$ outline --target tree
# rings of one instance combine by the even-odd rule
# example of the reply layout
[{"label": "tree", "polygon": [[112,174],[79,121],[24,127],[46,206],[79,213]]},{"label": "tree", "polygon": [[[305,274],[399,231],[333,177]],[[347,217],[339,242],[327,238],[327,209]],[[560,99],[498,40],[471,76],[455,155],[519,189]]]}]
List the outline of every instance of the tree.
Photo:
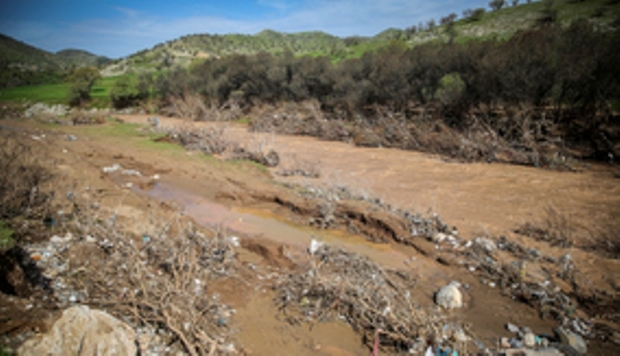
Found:
[{"label": "tree", "polygon": [[114,106],[119,109],[131,106],[136,102],[145,98],[148,97],[148,88],[145,84],[144,80],[139,80],[135,77],[126,75],[119,78],[114,84],[110,91],[110,98]]},{"label": "tree", "polygon": [[493,0],[489,2],[489,6],[490,6],[492,10],[496,11],[499,10],[504,7],[505,3],[505,1],[503,0]]},{"label": "tree", "polygon": [[480,21],[486,12],[487,11],[483,8],[478,8],[474,10],[470,9],[468,9],[463,11],[463,18],[468,22],[475,22]]},{"label": "tree", "polygon": [[69,85],[68,100],[71,105],[80,105],[84,102],[90,100],[90,92],[96,81],[102,77],[100,73],[95,67],[83,67],[75,70],[65,80]]},{"label": "tree", "polygon": [[446,25],[454,22],[454,21],[457,17],[458,16],[454,13],[451,13],[450,15],[443,17],[440,20],[440,24],[442,25]]},{"label": "tree", "polygon": [[511,3],[513,7],[517,6],[519,4],[519,0],[512,0]]}]

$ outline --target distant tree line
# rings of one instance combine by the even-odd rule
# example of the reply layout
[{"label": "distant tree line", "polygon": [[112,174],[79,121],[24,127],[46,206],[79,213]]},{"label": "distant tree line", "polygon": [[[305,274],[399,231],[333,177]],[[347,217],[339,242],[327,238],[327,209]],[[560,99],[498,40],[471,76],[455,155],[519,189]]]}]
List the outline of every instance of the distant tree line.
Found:
[{"label": "distant tree line", "polygon": [[[200,97],[206,108],[236,107],[247,113],[260,107],[291,108],[290,104],[299,103],[297,113],[310,102],[315,104],[324,120],[295,124],[294,132],[336,139],[354,139],[355,143],[426,150],[471,160],[493,159],[505,148],[513,151],[509,160],[518,163],[540,165],[543,153],[548,156],[547,163],[558,156],[543,150],[555,145],[555,138],[589,146],[590,156],[604,159],[617,150],[620,135],[608,130],[620,102],[620,30],[600,32],[585,21],[574,23],[568,28],[552,24],[517,33],[508,40],[471,41],[467,43],[429,43],[410,48],[403,41],[394,40],[390,46],[336,64],[328,57],[297,57],[289,52],[278,56],[266,53],[254,55],[234,55],[217,59],[212,58],[186,69],[171,70],[154,77],[144,75],[121,83],[112,90],[112,100],[119,108],[149,97],[157,99],[161,108],[175,108],[180,100],[189,103]],[[428,126],[428,122],[448,129],[435,139],[420,130],[419,124]],[[278,125],[292,125],[279,119]],[[521,156],[522,149],[530,153]]]},{"label": "distant tree line", "polygon": [[508,106],[553,107],[564,113],[593,116],[620,98],[620,50],[620,32],[598,32],[585,22],[577,22],[565,30],[557,25],[517,33],[507,41],[473,41],[466,44],[426,44],[410,49],[396,43],[386,48],[335,65],[326,57],[296,57],[291,54],[276,56],[265,53],[250,56],[235,55],[219,59],[211,59],[188,70],[181,69],[159,76],[154,84],[154,92],[164,99],[171,96],[181,97],[188,93],[199,93],[207,101],[224,102],[233,98],[246,106],[267,102],[318,100],[324,110],[342,109],[353,115],[372,105],[381,105],[400,112],[414,105],[430,105],[440,109],[443,117],[452,122],[457,122],[473,109],[495,109]]}]

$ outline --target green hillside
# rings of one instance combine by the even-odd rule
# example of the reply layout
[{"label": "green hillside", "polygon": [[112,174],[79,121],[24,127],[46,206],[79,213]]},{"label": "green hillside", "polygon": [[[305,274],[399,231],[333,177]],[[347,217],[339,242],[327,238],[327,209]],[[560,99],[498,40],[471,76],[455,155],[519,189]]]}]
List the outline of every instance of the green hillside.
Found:
[{"label": "green hillside", "polygon": [[48,70],[59,70],[63,68],[54,54],[42,50],[7,36],[0,34],[0,68],[5,69],[9,68],[14,69],[41,71]]},{"label": "green hillside", "polygon": [[477,16],[470,16],[477,9],[461,14],[455,14],[451,24],[441,19],[430,19],[426,23],[405,29],[390,28],[372,37],[355,37],[341,38],[322,32],[283,33],[271,30],[265,30],[254,35],[229,34],[225,35],[197,34],[186,36],[160,44],[150,49],[141,51],[131,56],[113,62],[104,71],[104,75],[118,75],[130,70],[147,71],[160,71],[178,67],[185,67],[208,58],[218,58],[234,54],[253,54],[264,52],[275,54],[289,52],[297,56],[329,56],[335,61],[359,57],[366,52],[376,50],[395,43],[410,47],[433,41],[451,41],[464,42],[477,39],[496,38],[500,40],[510,38],[516,31],[540,26],[549,14],[553,15],[553,21],[568,25],[574,21],[582,19],[595,23],[603,30],[619,26],[620,0],[546,0],[527,3],[527,0],[520,0],[518,5],[512,7],[513,1],[505,1],[505,6],[493,12],[489,7],[477,12]]}]

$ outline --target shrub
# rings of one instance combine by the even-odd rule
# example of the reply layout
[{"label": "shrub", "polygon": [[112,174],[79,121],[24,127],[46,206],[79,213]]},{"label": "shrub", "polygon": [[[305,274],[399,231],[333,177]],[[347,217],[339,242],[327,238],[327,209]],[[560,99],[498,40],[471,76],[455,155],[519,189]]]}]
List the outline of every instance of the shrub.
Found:
[{"label": "shrub", "polygon": [[148,98],[148,87],[146,87],[144,83],[138,81],[137,77],[129,76],[123,76],[116,81],[110,91],[110,98],[114,106],[118,109],[133,106],[138,101]]}]

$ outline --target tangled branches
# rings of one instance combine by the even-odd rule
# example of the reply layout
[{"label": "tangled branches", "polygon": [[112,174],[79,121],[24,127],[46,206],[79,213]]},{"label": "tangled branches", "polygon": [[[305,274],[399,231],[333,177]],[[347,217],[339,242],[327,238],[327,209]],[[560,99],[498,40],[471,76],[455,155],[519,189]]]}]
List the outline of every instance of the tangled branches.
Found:
[{"label": "tangled branches", "polygon": [[308,268],[298,273],[283,277],[275,287],[278,293],[276,302],[290,323],[339,318],[346,320],[354,329],[363,334],[366,340],[372,340],[373,333],[378,329],[383,329],[382,345],[400,350],[410,348],[415,340],[439,335],[441,318],[417,307],[411,297],[411,291],[415,285],[413,278],[407,273],[395,271],[385,271],[365,257],[323,245],[316,253]]}]

